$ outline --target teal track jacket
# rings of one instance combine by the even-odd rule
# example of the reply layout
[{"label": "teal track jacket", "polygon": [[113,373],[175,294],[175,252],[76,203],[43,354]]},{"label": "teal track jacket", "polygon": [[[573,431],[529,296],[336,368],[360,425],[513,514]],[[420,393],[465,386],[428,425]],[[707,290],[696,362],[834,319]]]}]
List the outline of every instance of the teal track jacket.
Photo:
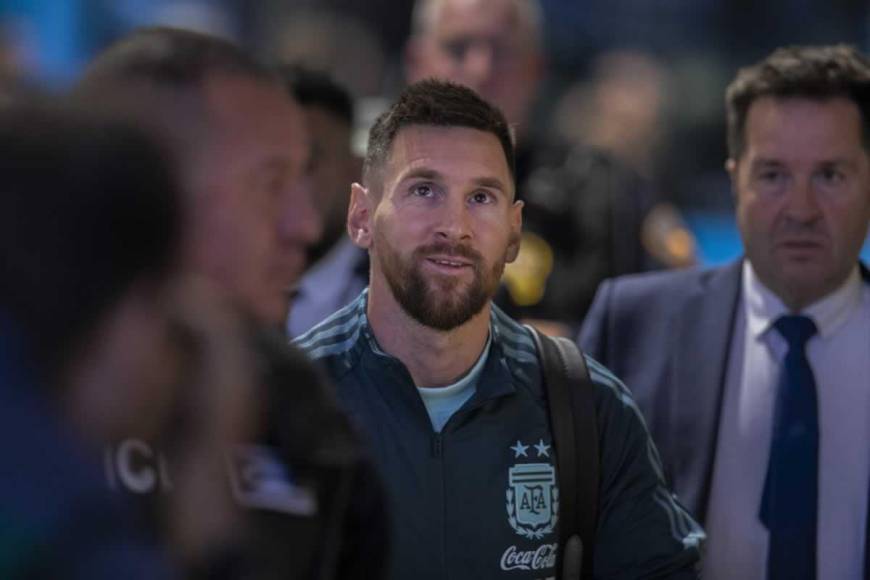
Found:
[{"label": "teal track jacket", "polygon": [[[326,368],[336,386],[339,399],[364,434],[387,490],[392,530],[390,578],[397,580],[454,580],[492,578],[523,580],[556,578],[559,493],[552,440],[536,350],[528,331],[493,306],[491,317],[492,347],[474,395],[451,417],[440,434],[433,431],[428,415],[405,365],[379,348],[366,317],[366,291],[358,299],[296,340],[297,345]],[[595,397],[600,443],[601,470],[599,520],[594,557],[594,576],[601,579],[696,578],[703,533],[666,487],[658,454],[628,389],[603,366],[586,357],[596,390]]]}]

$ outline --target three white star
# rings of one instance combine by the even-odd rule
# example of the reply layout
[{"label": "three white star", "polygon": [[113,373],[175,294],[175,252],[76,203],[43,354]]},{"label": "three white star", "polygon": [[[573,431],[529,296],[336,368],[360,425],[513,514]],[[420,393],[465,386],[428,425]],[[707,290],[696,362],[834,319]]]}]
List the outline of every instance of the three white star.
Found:
[{"label": "three white star", "polygon": [[527,457],[528,457],[527,453],[528,445],[524,445],[518,440],[515,446],[509,448],[515,452],[515,458],[517,458],[521,455]]},{"label": "three white star", "polygon": [[543,456],[550,457],[549,452],[550,446],[546,444],[540,439],[538,444],[534,445],[539,457]]},{"label": "three white star", "polygon": [[[542,439],[539,439],[539,442],[533,446],[537,452],[537,457],[550,457],[549,452],[551,446],[544,443]],[[528,445],[523,445],[521,441],[518,440],[515,445],[509,448],[515,452],[515,458],[519,458],[521,456],[528,457],[527,451],[530,446]]]}]

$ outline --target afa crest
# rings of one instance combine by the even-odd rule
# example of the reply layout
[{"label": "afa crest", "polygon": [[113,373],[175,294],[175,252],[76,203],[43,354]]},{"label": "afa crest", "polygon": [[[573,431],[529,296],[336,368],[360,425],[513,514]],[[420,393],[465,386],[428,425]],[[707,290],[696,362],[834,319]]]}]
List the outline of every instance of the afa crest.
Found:
[{"label": "afa crest", "polygon": [[553,531],[558,520],[559,496],[554,466],[548,463],[517,464],[509,468],[509,486],[506,493],[506,505],[509,523],[516,533],[530,539],[540,539]]}]

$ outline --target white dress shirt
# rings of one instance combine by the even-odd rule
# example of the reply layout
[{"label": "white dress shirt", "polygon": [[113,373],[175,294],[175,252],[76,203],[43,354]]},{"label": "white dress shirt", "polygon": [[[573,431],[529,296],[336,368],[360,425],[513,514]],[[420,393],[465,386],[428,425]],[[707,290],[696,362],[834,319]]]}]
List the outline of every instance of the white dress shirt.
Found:
[{"label": "white dress shirt", "polygon": [[[767,470],[778,377],[788,347],[784,338],[771,326],[782,315],[791,314],[779,298],[761,283],[748,261],[744,261],[741,299],[731,343],[709,509],[706,524],[709,538],[703,573],[705,580],[763,580],[766,576],[768,533],[758,517],[763,485]],[[808,341],[806,351],[816,380],[820,425],[817,576],[820,580],[857,580],[863,577],[863,567],[868,495],[870,491],[870,287],[862,281],[857,265],[842,287],[799,313],[813,319],[819,332]]]},{"label": "white dress shirt", "polygon": [[300,336],[333,313],[355,299],[367,285],[369,276],[358,276],[355,271],[366,252],[357,246],[345,235],[333,248],[306,272],[299,283],[298,294],[293,301],[287,323],[287,333],[291,339]]}]

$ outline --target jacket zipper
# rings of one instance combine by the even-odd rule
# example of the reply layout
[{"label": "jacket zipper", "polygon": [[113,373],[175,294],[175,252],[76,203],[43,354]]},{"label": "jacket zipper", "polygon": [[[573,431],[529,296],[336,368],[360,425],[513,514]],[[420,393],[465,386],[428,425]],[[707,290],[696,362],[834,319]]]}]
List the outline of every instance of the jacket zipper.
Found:
[{"label": "jacket zipper", "polygon": [[440,459],[442,454],[442,437],[440,433],[435,433],[432,442],[432,454],[433,458]]},{"label": "jacket zipper", "polygon": [[441,577],[444,580],[448,580],[449,577],[447,565],[446,544],[447,539],[446,526],[446,486],[445,467],[443,459],[443,437],[441,433],[434,433],[432,441],[432,457],[438,461],[441,478],[440,485],[440,508],[441,512],[440,516],[441,552],[440,564],[442,572]]}]

